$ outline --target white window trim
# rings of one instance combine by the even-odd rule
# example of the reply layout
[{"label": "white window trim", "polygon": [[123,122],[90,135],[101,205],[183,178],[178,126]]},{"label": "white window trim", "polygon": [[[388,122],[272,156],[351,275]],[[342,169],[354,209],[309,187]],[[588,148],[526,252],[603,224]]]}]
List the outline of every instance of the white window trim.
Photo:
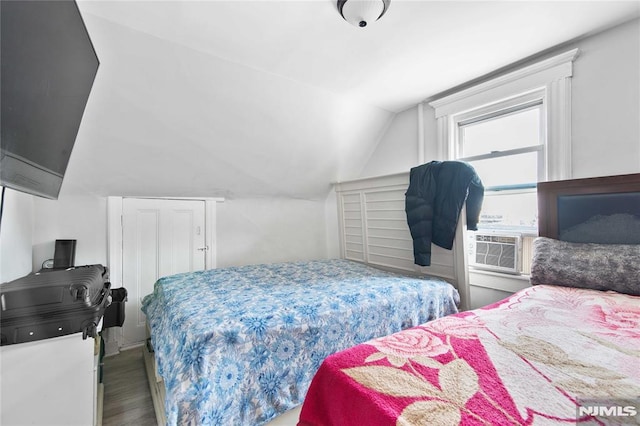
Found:
[{"label": "white window trim", "polygon": [[465,113],[530,93],[542,92],[547,127],[545,157],[546,180],[559,180],[571,178],[571,80],[573,69],[573,63],[579,52],[577,48],[453,94],[429,103],[434,108],[437,122],[438,157],[442,160],[455,159],[456,141],[455,123],[457,118]]},{"label": "white window trim", "polygon": [[[546,117],[547,113],[546,104],[546,89],[541,89],[519,96],[515,96],[508,100],[494,103],[488,106],[474,109],[468,112],[452,115],[452,131],[450,143],[453,147],[450,153],[450,159],[460,159],[463,161],[468,161],[472,158],[477,160],[479,157],[494,158],[503,156],[529,152],[538,152],[538,166],[537,177],[538,181],[543,181],[547,179],[546,168],[546,162],[545,158],[547,150]],[[468,157],[460,155],[462,144],[460,138],[459,123],[467,120],[473,117],[479,117],[491,113],[495,113],[505,109],[514,107],[518,105],[528,104],[534,101],[541,101],[540,134],[541,137],[538,145],[535,145],[503,151],[499,153]]]}]

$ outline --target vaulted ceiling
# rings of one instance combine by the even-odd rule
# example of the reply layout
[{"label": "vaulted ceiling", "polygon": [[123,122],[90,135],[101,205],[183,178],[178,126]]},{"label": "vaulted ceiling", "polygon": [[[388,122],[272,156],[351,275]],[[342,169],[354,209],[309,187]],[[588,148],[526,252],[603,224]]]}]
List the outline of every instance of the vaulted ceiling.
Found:
[{"label": "vaulted ceiling", "polygon": [[406,109],[431,96],[563,42],[601,30],[638,16],[639,2],[581,1],[506,2],[414,1],[392,0],[389,10],[380,21],[362,30],[343,21],[332,0],[284,1],[111,1],[77,0],[100,61],[100,65],[63,185],[63,194],[78,191],[102,195],[276,197],[320,199],[327,195],[332,181],[358,176],[395,113]]}]

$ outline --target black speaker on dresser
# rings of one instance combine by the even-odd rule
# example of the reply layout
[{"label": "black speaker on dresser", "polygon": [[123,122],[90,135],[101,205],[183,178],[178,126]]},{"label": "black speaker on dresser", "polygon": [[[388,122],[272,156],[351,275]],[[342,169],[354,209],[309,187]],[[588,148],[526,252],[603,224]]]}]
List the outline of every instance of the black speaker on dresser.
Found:
[{"label": "black speaker on dresser", "polygon": [[54,260],[53,269],[60,269],[69,268],[75,266],[75,260],[76,244],[77,240],[73,239],[66,239],[62,240],[56,240],[55,245]]}]

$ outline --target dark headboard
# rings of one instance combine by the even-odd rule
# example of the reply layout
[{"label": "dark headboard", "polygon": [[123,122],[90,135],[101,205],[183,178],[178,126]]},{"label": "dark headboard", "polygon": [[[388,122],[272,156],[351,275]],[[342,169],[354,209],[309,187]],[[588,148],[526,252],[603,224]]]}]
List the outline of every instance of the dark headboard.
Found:
[{"label": "dark headboard", "polygon": [[539,236],[575,242],[640,244],[640,208],[640,173],[623,175],[537,183]]}]

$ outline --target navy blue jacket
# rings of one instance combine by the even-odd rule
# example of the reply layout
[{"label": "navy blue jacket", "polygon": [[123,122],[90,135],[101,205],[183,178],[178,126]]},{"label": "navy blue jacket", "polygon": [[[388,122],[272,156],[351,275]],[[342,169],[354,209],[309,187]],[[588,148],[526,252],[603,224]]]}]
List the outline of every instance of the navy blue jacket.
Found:
[{"label": "navy blue jacket", "polygon": [[413,240],[413,244],[415,263],[422,266],[429,266],[431,262],[431,243],[450,250],[452,248],[459,216],[465,201],[466,207],[467,230],[476,230],[484,194],[484,186],[472,166],[466,163],[458,161],[433,161],[426,164],[412,168],[410,172],[410,183],[406,193],[405,208],[408,223]]}]

